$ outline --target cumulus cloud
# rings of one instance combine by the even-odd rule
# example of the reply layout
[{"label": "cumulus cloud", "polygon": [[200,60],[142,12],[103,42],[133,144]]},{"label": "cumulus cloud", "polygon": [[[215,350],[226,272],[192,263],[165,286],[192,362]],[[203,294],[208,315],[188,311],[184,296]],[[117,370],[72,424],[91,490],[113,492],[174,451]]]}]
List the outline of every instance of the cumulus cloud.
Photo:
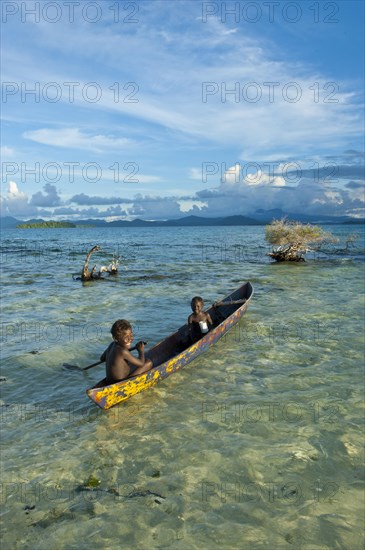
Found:
[{"label": "cumulus cloud", "polygon": [[[219,186],[214,189],[204,189],[196,193],[197,198],[207,203],[206,211],[208,215],[215,216],[227,215],[227,213],[254,216],[256,212],[274,210],[297,214],[338,216],[343,215],[357,216],[365,201],[363,183],[359,181],[347,181],[350,174],[360,177],[364,168],[360,165],[354,168],[347,164],[343,170],[337,170],[338,176],[336,180],[328,176],[333,173],[333,165],[319,170],[300,170],[303,163],[289,162],[276,164],[275,168],[266,173],[258,164],[255,169],[255,163],[248,163],[244,165],[237,163],[224,172]],[[315,163],[308,161],[309,166]],[[262,167],[269,163],[261,163]],[[294,171],[293,166],[298,167]],[[247,170],[248,165],[251,171]]]},{"label": "cumulus cloud", "polygon": [[11,181],[8,183],[8,187],[6,195],[1,197],[1,207],[2,215],[5,216],[9,215],[13,216],[20,215],[18,216],[26,215],[33,210],[29,209],[28,200],[28,196],[24,192],[20,191],[16,182]]},{"label": "cumulus cloud", "polygon": [[8,189],[7,198],[10,201],[27,201],[28,198],[26,194],[18,189],[16,182],[12,181],[10,181],[8,185]]},{"label": "cumulus cloud", "polygon": [[[3,200],[6,212],[16,216],[59,216],[84,219],[88,217],[132,219],[138,217],[148,220],[182,217],[188,213],[205,216],[216,217],[239,214],[254,217],[256,212],[273,211],[321,216],[361,216],[364,211],[365,198],[364,191],[364,179],[360,179],[362,165],[358,165],[354,171],[349,163],[347,171],[340,171],[341,176],[335,182],[326,179],[320,180],[315,171],[308,170],[305,177],[296,177],[294,185],[293,178],[294,171],[284,170],[291,163],[282,163],[277,165],[276,171],[265,172],[263,163],[260,167],[254,163],[249,163],[251,171],[243,169],[241,164],[237,163],[224,171],[219,184],[215,187],[208,187],[190,195],[181,193],[174,196],[165,196],[137,194],[131,197],[91,195],[82,192],[64,200],[53,184],[46,184],[41,192],[34,193],[30,198],[20,190],[14,181],[9,182],[7,195]],[[345,174],[355,174],[355,179],[341,177]],[[281,173],[277,166],[282,168]]]},{"label": "cumulus cloud", "polygon": [[[43,192],[38,192],[29,197],[19,189],[16,182],[11,181],[8,185],[8,190],[6,196],[2,198],[2,215],[10,215],[22,218],[43,216],[47,218],[67,217],[71,219],[100,218],[125,218],[132,219],[136,217],[143,217],[147,219],[163,219],[177,217],[181,217],[187,209],[189,198],[183,196],[181,208],[177,197],[144,196],[139,194],[132,199],[116,197],[89,196],[83,193],[76,195],[64,202],[54,185],[46,184],[43,188]],[[196,199],[188,204],[192,211],[199,211],[204,204]]]},{"label": "cumulus cloud", "polygon": [[43,187],[44,193],[38,192],[33,195],[29,198],[27,194],[20,190],[17,183],[11,180],[8,184],[7,193],[2,198],[2,215],[7,215],[23,217],[46,215],[51,217],[53,212],[52,208],[61,204],[61,199],[56,189],[53,185],[47,184]]},{"label": "cumulus cloud", "polygon": [[33,195],[30,200],[30,205],[41,207],[53,207],[61,205],[61,199],[59,195],[55,186],[50,184],[47,184],[43,187],[44,191],[44,195],[42,192],[38,192]]}]

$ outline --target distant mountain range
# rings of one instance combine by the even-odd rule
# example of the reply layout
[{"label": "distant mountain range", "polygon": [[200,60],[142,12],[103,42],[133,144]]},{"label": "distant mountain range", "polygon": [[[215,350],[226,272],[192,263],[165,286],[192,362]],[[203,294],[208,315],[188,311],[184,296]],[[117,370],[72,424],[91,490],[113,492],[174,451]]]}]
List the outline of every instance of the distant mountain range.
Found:
[{"label": "distant mountain range", "polygon": [[[78,226],[115,227],[176,227],[199,226],[244,226],[263,225],[269,223],[273,220],[285,217],[292,220],[296,220],[304,223],[335,224],[349,223],[354,224],[363,224],[365,220],[352,218],[348,216],[319,216],[300,214],[286,213],[280,210],[259,210],[255,212],[254,217],[250,217],[239,215],[224,217],[211,218],[195,216],[192,215],[177,219],[150,221],[139,219],[138,218],[130,221],[123,220],[119,220],[108,222],[104,220],[95,219],[79,220],[61,220]],[[19,220],[13,217],[7,216],[0,218],[0,224],[2,228],[15,228],[20,224],[38,223],[44,221],[55,221],[53,220],[32,219],[30,220]]]}]

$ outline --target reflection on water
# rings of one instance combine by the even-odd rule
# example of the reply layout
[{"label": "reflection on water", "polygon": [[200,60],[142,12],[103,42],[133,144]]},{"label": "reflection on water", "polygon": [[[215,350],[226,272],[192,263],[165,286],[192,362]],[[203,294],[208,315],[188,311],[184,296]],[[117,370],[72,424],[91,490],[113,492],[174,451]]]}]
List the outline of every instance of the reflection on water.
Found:
[{"label": "reflection on water", "polygon": [[[362,548],[363,520],[362,454],[363,386],[363,242],[360,238],[347,253],[317,257],[302,264],[281,265],[270,263],[261,227],[208,228],[100,229],[7,231],[3,239],[2,382],[3,548],[125,548],[250,548],[298,548],[305,549]],[[203,295],[206,305],[224,296],[249,279],[256,290],[251,306],[239,324],[204,355],[157,386],[104,413],[87,400],[85,389],[103,377],[103,365],[85,372],[62,369],[63,362],[84,367],[96,361],[110,340],[110,326],[116,318],[126,317],[133,323],[136,339],[146,339],[151,346],[187,320],[192,295]],[[116,278],[84,284],[71,278],[80,271],[87,251],[96,243],[104,250],[92,260],[102,265],[113,256],[121,256],[121,270]],[[343,235],[353,232],[353,227],[339,226],[333,230]]]}]

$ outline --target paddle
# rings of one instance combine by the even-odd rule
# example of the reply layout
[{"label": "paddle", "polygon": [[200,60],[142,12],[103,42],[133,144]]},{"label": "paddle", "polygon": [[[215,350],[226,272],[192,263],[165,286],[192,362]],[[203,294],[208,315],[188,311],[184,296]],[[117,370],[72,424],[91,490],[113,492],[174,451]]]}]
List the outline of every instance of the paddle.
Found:
[{"label": "paddle", "polygon": [[88,366],[81,369],[81,370],[85,371],[100,364],[104,362],[105,361],[99,361],[97,362],[92,364]]},{"label": "paddle", "polygon": [[[99,361],[85,367],[83,368],[82,368],[76,365],[72,365],[67,363],[63,363],[63,367],[64,367],[69,370],[78,370],[85,371],[103,363],[105,361]],[[130,347],[129,351],[133,351],[137,349],[137,346],[135,346],[131,348]],[[147,342],[143,342],[144,345],[146,345],[149,343]]]}]

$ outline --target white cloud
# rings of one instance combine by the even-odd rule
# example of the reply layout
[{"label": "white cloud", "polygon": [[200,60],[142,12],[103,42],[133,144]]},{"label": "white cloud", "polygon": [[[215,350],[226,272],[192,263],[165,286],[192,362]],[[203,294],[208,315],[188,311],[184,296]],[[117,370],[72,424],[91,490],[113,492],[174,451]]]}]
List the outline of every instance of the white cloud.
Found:
[{"label": "white cloud", "polygon": [[[331,181],[327,174],[333,174],[333,165],[329,165],[322,173],[312,169],[319,164],[307,161],[311,169],[296,172],[295,167],[300,168],[302,163],[293,161],[289,163],[275,163],[275,168],[269,174],[260,168],[253,170],[251,174],[245,169],[249,166],[253,167],[256,163],[248,163],[244,166],[237,163],[229,168],[223,175],[220,185],[215,189],[208,189],[197,192],[197,197],[207,202],[206,214],[212,216],[218,216],[230,214],[243,214],[255,217],[255,212],[261,210],[275,210],[296,214],[304,213],[308,214],[337,216],[342,215],[358,215],[365,202],[364,188],[360,179],[349,180],[349,174],[354,178],[359,178],[363,170],[363,166],[353,165],[338,165],[337,179]],[[302,172],[304,176],[297,176]]]},{"label": "white cloud", "polygon": [[265,173],[260,169],[255,172],[246,175],[244,180],[247,185],[259,185],[261,184],[266,185],[266,184],[274,186],[283,186],[286,184],[285,179],[281,176],[275,176]]},{"label": "white cloud", "polygon": [[222,177],[222,187],[226,186],[230,188],[234,187],[240,183],[241,173],[241,166],[238,162],[236,164],[225,171]]},{"label": "white cloud", "polygon": [[17,183],[11,180],[8,184],[7,193],[2,199],[2,215],[7,215],[25,217],[25,216],[30,217],[38,216],[45,212],[47,216],[52,216],[52,210],[47,211],[43,210],[43,207],[54,207],[60,205],[61,201],[56,189],[53,185],[47,184],[44,187],[45,194],[38,192],[29,199],[28,195],[19,189]]},{"label": "white cloud", "polygon": [[343,188],[333,188],[303,177],[297,186],[280,186],[267,182],[260,185],[249,185],[243,180],[238,186],[222,183],[217,189],[200,191],[195,196],[163,197],[138,194],[132,199],[124,199],[117,197],[78,195],[66,203],[53,185],[45,184],[43,193],[37,192],[29,199],[26,193],[22,192],[14,181],[9,182],[7,195],[2,199],[3,215],[10,215],[22,217],[60,217],[73,219],[93,217],[103,218],[112,216],[127,219],[138,217],[149,220],[170,219],[182,217],[188,213],[205,216],[216,217],[240,214],[255,217],[255,211],[276,210],[294,214],[299,213],[322,215],[349,215],[360,216],[364,208],[364,198],[363,187],[360,182],[350,182]]},{"label": "white cloud", "polygon": [[[280,153],[303,152],[319,147],[333,150],[346,145],[348,138],[362,135],[363,125],[354,94],[347,91],[347,83],[338,81],[333,89],[326,87],[330,78],[323,74],[315,74],[311,66],[297,61],[286,61],[285,52],[273,51],[264,35],[253,32],[257,25],[251,26],[249,34],[243,27],[230,28],[211,16],[206,24],[194,23],[188,10],[176,7],[174,13],[166,12],[165,6],[153,4],[155,8],[144,6],[144,24],[125,26],[129,32],[121,33],[117,25],[106,28],[103,24],[90,26],[75,21],[75,32],[64,34],[68,30],[60,24],[39,26],[39,34],[33,37],[48,63],[35,63],[31,57],[10,65],[20,71],[17,80],[61,83],[69,81],[77,81],[74,100],[75,110],[87,110],[103,124],[106,111],[115,114],[117,120],[126,117],[153,125],[153,136],[167,128],[197,140],[203,138],[210,142],[242,148],[248,158]],[[100,151],[108,147],[124,147],[126,138],[110,137],[104,132],[100,135],[78,134],[81,130],[74,128],[58,136],[45,129],[26,133],[28,138],[42,143]],[[84,100],[83,87],[95,78],[95,60],[101,64],[98,83],[102,91],[101,100],[93,104]],[[130,91],[122,88],[127,81],[139,87],[135,104],[124,100]],[[50,42],[56,45],[59,62],[56,68],[46,53]],[[204,86],[210,82],[217,90],[204,99]],[[120,84],[120,96],[116,102],[114,85],[117,74]],[[63,102],[67,103],[66,89],[63,85]],[[323,102],[327,97],[334,99],[337,103]],[[166,21],[160,19],[164,11],[168,16]],[[252,101],[251,95],[256,93],[258,101]],[[298,102],[291,102],[294,95],[298,95]],[[237,86],[237,94],[229,93]],[[121,50],[123,54],[123,63],[121,67]]]},{"label": "white cloud", "polygon": [[196,211],[197,209],[201,211],[203,208],[208,207],[208,203],[207,202],[190,200],[177,200],[178,205],[179,204],[181,212],[185,213],[189,212],[193,210]]},{"label": "white cloud", "polygon": [[19,190],[17,183],[13,181],[8,182],[8,187],[6,195],[2,199],[2,215],[20,216],[30,214],[34,210],[29,207],[27,194]]},{"label": "white cloud", "polygon": [[23,192],[19,190],[16,182],[12,181],[10,181],[8,185],[8,189],[7,198],[10,201],[24,201],[28,199],[27,195]]},{"label": "white cloud", "polygon": [[41,144],[72,149],[82,149],[97,152],[101,152],[106,149],[110,149],[115,150],[124,148],[130,144],[131,140],[124,138],[118,138],[101,135],[93,135],[84,133],[77,128],[57,129],[50,129],[44,128],[39,130],[24,132],[23,137]]}]

